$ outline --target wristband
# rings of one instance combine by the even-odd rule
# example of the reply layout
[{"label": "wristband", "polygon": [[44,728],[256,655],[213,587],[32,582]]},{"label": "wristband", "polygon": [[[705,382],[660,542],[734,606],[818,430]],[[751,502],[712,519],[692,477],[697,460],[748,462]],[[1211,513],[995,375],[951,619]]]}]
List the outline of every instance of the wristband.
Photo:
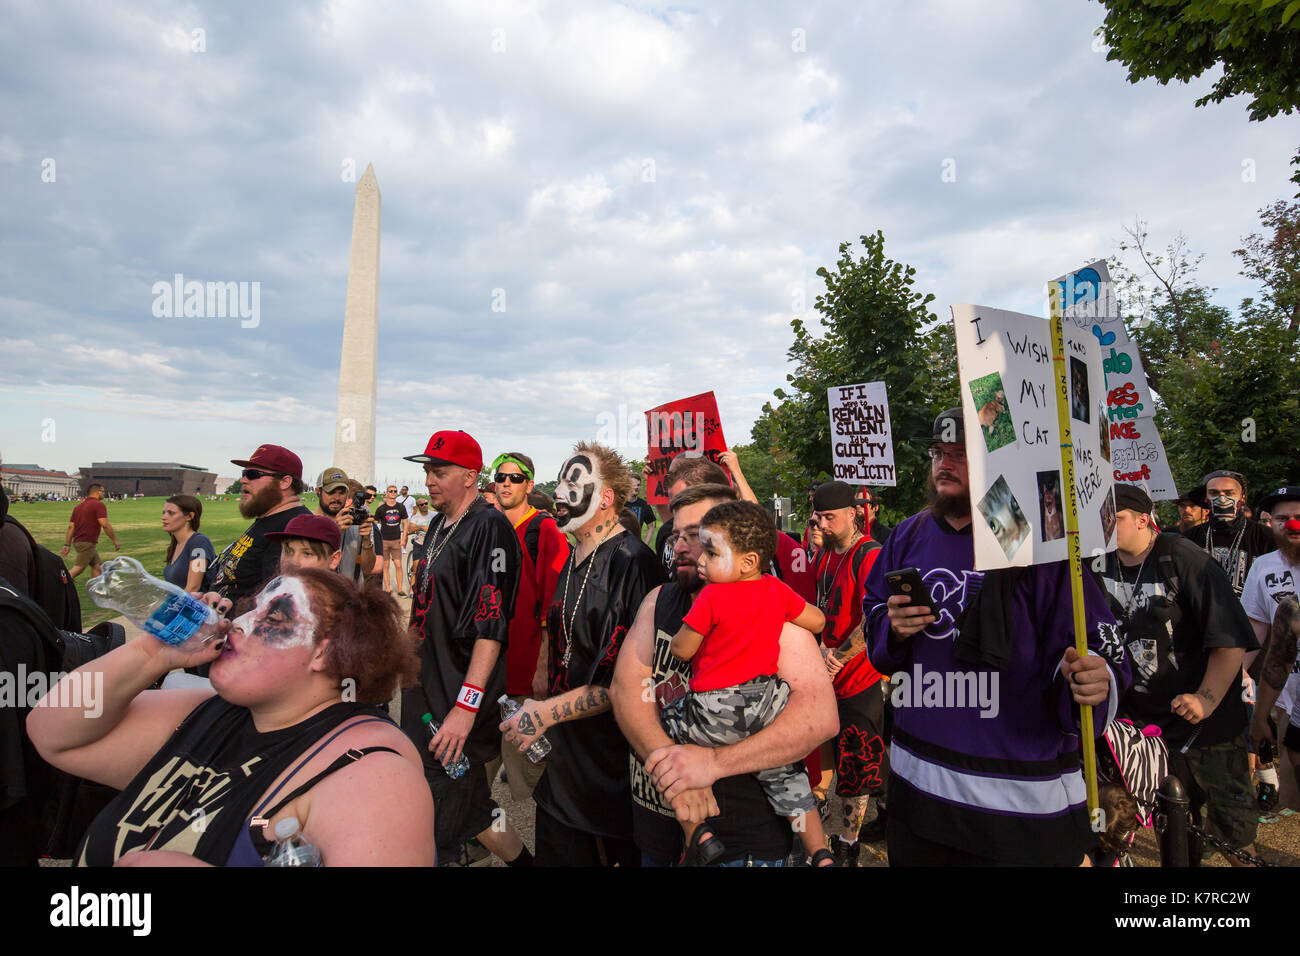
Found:
[{"label": "wristband", "polygon": [[463,682],[454,706],[473,713],[478,713],[484,693],[484,689]]}]

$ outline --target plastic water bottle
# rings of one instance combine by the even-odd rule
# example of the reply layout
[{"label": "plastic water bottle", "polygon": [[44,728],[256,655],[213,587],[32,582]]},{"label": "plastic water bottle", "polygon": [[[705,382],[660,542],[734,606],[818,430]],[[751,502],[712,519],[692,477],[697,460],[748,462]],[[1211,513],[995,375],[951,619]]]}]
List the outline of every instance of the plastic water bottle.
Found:
[{"label": "plastic water bottle", "polygon": [[1272,746],[1266,741],[1261,745],[1257,758],[1255,773],[1257,793],[1257,803],[1260,810],[1265,813],[1271,813],[1280,803],[1279,779],[1273,760]]},{"label": "plastic water bottle", "polygon": [[121,555],[103,563],[100,575],[90,580],[86,591],[98,606],[117,610],[146,632],[164,643],[190,650],[196,650],[218,635],[219,616],[215,610],[181,588],[148,573],[137,559]]},{"label": "plastic water bottle", "polygon": [[319,849],[305,840],[300,834],[300,824],[296,817],[288,817],[275,824],[274,832],[277,842],[265,859],[266,866],[300,867],[318,867],[323,864]]},{"label": "plastic water bottle", "polygon": [[[551,746],[545,735],[539,735],[524,753],[534,765],[544,760],[551,751]],[[505,694],[498,699],[503,721],[509,720],[514,714],[520,710],[521,706]]]},{"label": "plastic water bottle", "polygon": [[[460,758],[449,766],[443,764],[449,778],[455,780],[463,776],[469,770],[470,762],[466,755],[462,752]],[[440,730],[440,723],[435,721],[430,713],[425,713],[421,719],[428,731],[431,740]]]}]

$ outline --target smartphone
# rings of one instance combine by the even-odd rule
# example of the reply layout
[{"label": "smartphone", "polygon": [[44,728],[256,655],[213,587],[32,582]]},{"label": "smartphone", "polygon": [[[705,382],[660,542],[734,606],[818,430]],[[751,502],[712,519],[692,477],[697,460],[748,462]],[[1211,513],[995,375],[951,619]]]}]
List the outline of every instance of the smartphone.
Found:
[{"label": "smartphone", "polygon": [[890,593],[894,595],[905,596],[909,598],[912,606],[918,606],[927,607],[932,615],[938,618],[938,614],[931,599],[930,593],[916,568],[905,568],[888,572],[885,577]]}]

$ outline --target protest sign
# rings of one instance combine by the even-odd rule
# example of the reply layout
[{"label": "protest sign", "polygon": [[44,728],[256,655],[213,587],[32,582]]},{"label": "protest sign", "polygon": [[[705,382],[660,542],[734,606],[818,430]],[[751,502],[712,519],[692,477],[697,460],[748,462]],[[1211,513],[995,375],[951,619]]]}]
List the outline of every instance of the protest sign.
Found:
[{"label": "protest sign", "polygon": [[828,389],[834,479],[850,483],[886,486],[896,486],[895,464],[886,388],[884,381],[832,387]]},{"label": "protest sign", "polygon": [[1064,327],[1075,479],[1074,488],[1064,488],[1061,473],[1061,443],[1049,322],[1038,317],[969,305],[953,305],[972,510],[976,571],[1065,560],[1067,553],[1061,496],[1071,493],[1076,499],[1079,517],[1079,541],[1084,557],[1109,549],[1114,530],[1113,471],[1109,461],[1107,408],[1100,347],[1095,336],[1068,323]]},{"label": "protest sign", "polygon": [[645,472],[647,479],[647,500],[651,505],[668,503],[666,473],[673,459],[680,454],[704,455],[717,464],[720,460],[720,454],[727,449],[720,422],[715,395],[708,392],[663,404],[646,412],[648,444]]}]

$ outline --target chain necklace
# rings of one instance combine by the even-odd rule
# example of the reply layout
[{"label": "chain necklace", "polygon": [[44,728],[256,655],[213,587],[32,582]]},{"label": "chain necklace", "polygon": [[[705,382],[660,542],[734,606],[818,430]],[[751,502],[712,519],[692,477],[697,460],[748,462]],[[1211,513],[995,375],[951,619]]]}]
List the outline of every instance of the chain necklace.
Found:
[{"label": "chain necklace", "polygon": [[1138,567],[1138,572],[1131,586],[1124,578],[1123,563],[1117,560],[1116,568],[1119,581],[1129,588],[1130,593],[1128,600],[1124,606],[1125,617],[1126,621],[1131,619],[1136,602],[1141,576],[1146,562],[1155,549],[1155,535],[1151,534],[1147,551]]},{"label": "chain necklace", "polygon": [[[1234,591],[1239,597],[1241,593],[1237,586],[1237,571],[1239,563],[1240,546],[1243,540],[1247,522],[1244,516],[1239,515],[1237,519],[1241,526],[1230,548],[1222,567],[1227,574]],[[1213,518],[1205,523],[1207,527],[1205,538],[1204,549],[1212,558],[1214,557],[1213,536],[1212,532],[1214,523]]]},{"label": "chain necklace", "polygon": [[576,550],[570,552],[568,568],[566,568],[565,587],[561,608],[562,612],[561,623],[564,627],[565,649],[561,664],[567,676],[573,648],[573,631],[583,595],[595,563],[597,552],[614,531],[621,526],[616,520],[594,548],[588,558],[588,566],[574,604],[572,614],[568,610],[568,600],[570,584],[575,568],[574,561]]},{"label": "chain necklace", "polygon": [[[858,531],[850,543],[831,577],[829,585],[825,587],[825,576],[819,573],[817,583],[818,587],[817,604],[819,610],[825,612],[831,595],[834,591],[841,571],[846,563],[851,563],[852,554],[855,547],[865,536]],[[827,558],[826,562],[828,569],[830,561],[829,556],[834,550],[833,546],[827,549]]]},{"label": "chain necklace", "polygon": [[[421,594],[425,591],[428,585],[434,563],[446,547],[459,524],[478,499],[477,494],[469,505],[456,520],[445,527],[438,528],[429,540],[426,550],[425,564],[421,577]],[[437,539],[438,532],[446,532],[440,544]]]}]

